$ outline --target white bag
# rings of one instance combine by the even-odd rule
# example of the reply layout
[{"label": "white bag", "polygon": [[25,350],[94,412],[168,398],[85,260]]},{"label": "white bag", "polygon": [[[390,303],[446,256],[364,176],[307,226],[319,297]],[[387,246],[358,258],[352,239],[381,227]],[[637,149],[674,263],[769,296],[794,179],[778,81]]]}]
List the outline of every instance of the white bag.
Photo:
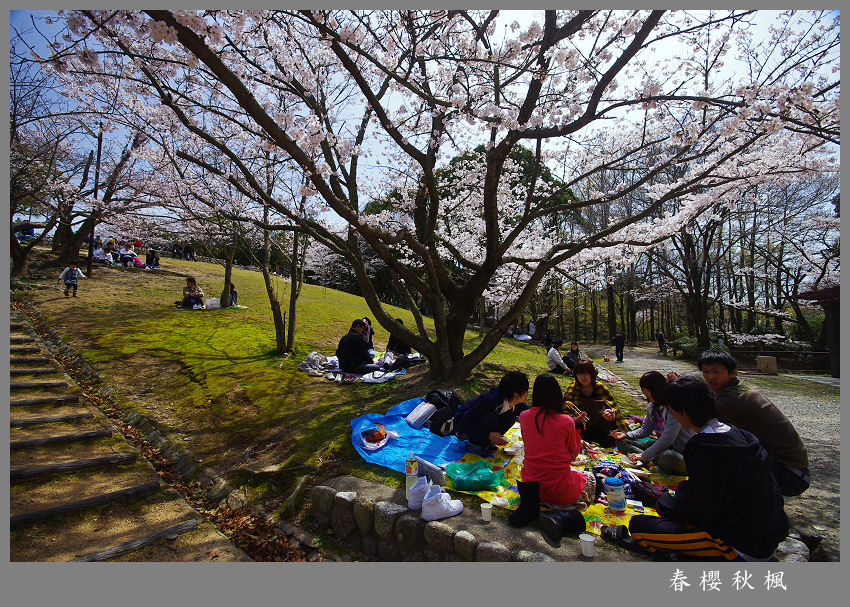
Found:
[{"label": "white bag", "polygon": [[362,382],[367,383],[382,383],[394,378],[396,374],[392,372],[378,371],[373,371],[363,375],[362,378]]},{"label": "white bag", "polygon": [[409,415],[404,420],[413,428],[420,428],[430,417],[437,410],[436,406],[431,403],[426,402],[422,402],[413,409]]},{"label": "white bag", "polygon": [[220,306],[220,302],[219,298],[209,298],[205,300],[205,305],[206,309],[218,309]]},{"label": "white bag", "polygon": [[377,364],[383,366],[386,368],[391,367],[396,360],[396,355],[392,352],[387,351],[376,363]]}]

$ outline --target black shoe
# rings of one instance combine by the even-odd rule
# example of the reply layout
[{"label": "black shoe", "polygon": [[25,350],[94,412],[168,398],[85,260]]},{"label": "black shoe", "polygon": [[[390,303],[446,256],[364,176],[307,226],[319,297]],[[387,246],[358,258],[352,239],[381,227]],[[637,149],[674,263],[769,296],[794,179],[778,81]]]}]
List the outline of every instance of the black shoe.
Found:
[{"label": "black shoe", "polygon": [[540,527],[541,533],[546,543],[555,548],[560,548],[561,539],[564,535],[581,533],[586,530],[586,523],[583,515],[578,510],[550,510],[545,512],[541,512],[538,519],[538,523]]},{"label": "black shoe", "polygon": [[539,482],[535,481],[528,481],[526,482],[518,482],[517,486],[520,497],[520,503],[516,511],[512,512],[508,517],[508,523],[513,527],[523,527],[538,519],[539,515]]},{"label": "black shoe", "polygon": [[624,525],[605,525],[600,528],[600,534],[602,538],[611,543],[633,551],[646,552],[643,548],[638,545],[628,532],[628,528]]}]

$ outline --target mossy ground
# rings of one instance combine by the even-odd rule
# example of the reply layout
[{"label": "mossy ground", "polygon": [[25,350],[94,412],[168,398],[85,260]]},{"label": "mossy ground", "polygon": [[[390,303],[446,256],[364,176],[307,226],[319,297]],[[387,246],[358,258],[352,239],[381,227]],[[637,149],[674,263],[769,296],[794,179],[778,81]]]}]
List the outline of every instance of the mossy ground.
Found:
[{"label": "mossy ground", "polygon": [[[401,481],[398,473],[365,463],[350,444],[350,419],[368,412],[385,412],[389,407],[439,386],[430,380],[426,364],[409,369],[407,375],[386,383],[345,386],[298,371],[297,366],[312,349],[330,355],[354,318],[372,315],[361,297],[318,286],[305,284],[298,302],[294,353],[285,359],[274,352],[275,338],[269,303],[261,273],[234,269],[232,278],[239,292],[240,308],[200,311],[180,310],[174,305],[189,274],[194,276],[207,297],[217,297],[223,285],[223,266],[163,258],[161,272],[132,269],[96,267],[91,279],[81,280],[78,298],[65,298],[61,290],[45,289],[26,292],[25,298],[39,309],[58,332],[118,393],[118,398],[157,419],[172,436],[185,443],[204,465],[235,475],[235,480],[250,485],[253,498],[266,499],[285,489],[295,476],[286,472],[259,477],[236,473],[242,466],[277,465],[288,467],[304,464],[321,466],[322,475],[348,473],[393,485]],[[545,353],[539,344],[503,340],[463,385],[448,386],[466,398],[495,384],[506,370],[516,369],[527,373],[531,379],[545,370]],[[640,411],[637,401],[614,386],[612,390],[626,411]],[[275,277],[275,288],[284,310],[288,299],[289,283]],[[53,285],[60,268],[51,268],[29,282]],[[377,325],[374,341],[377,350],[385,348],[389,334]],[[470,351],[478,344],[478,331],[468,331],[464,345]],[[390,307],[391,312],[412,326],[411,312]],[[562,387],[572,381],[559,376]]]}]

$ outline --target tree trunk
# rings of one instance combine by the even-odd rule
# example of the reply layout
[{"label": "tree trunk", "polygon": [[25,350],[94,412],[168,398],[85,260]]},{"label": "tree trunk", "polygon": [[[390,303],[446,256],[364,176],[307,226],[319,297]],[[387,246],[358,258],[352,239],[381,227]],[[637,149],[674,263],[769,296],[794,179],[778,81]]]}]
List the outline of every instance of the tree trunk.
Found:
[{"label": "tree trunk", "polygon": [[609,336],[607,341],[609,342],[616,334],[616,323],[614,291],[613,285],[608,285],[606,288],[607,310],[607,319]]},{"label": "tree trunk", "polygon": [[288,318],[287,351],[292,351],[294,347],[294,337],[296,318],[296,305],[301,289],[303,278],[303,251],[306,250],[306,245],[299,250],[299,234],[293,234],[293,240],[291,264],[290,281],[289,311]]},{"label": "tree trunk", "polygon": [[11,249],[12,265],[10,273],[10,278],[16,278],[21,276],[26,272],[28,264],[28,257],[29,249],[19,243],[14,233],[11,233]]},{"label": "tree trunk", "polygon": [[232,245],[229,250],[226,250],[225,266],[225,270],[223,290],[220,297],[220,307],[223,308],[229,307],[230,303],[230,291],[232,276],[232,269],[233,261],[237,247],[237,239],[235,233],[234,234]]},{"label": "tree trunk", "polygon": [[[270,261],[270,243],[269,230],[263,229],[264,251],[264,258],[261,267],[272,313],[275,331],[276,351],[279,354],[283,354],[286,350],[286,330],[282,316],[280,304],[276,296],[269,269]],[[264,223],[268,225],[268,206],[264,210]]]},{"label": "tree trunk", "polygon": [[591,296],[591,306],[592,328],[592,335],[593,343],[598,343],[598,309],[597,304],[596,291],[592,290],[590,294]]}]

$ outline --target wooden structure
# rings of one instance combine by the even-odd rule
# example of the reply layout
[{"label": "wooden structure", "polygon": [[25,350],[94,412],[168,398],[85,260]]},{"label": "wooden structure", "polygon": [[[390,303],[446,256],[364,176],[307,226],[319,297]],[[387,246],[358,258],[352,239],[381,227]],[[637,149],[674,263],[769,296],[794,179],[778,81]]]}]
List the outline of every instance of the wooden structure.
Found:
[{"label": "wooden structure", "polygon": [[797,299],[813,301],[822,306],[825,314],[824,323],[827,336],[827,342],[830,353],[830,370],[831,376],[836,378],[840,377],[840,359],[839,355],[840,341],[840,329],[839,325],[840,315],[840,287],[838,285],[804,292],[797,295]]}]

